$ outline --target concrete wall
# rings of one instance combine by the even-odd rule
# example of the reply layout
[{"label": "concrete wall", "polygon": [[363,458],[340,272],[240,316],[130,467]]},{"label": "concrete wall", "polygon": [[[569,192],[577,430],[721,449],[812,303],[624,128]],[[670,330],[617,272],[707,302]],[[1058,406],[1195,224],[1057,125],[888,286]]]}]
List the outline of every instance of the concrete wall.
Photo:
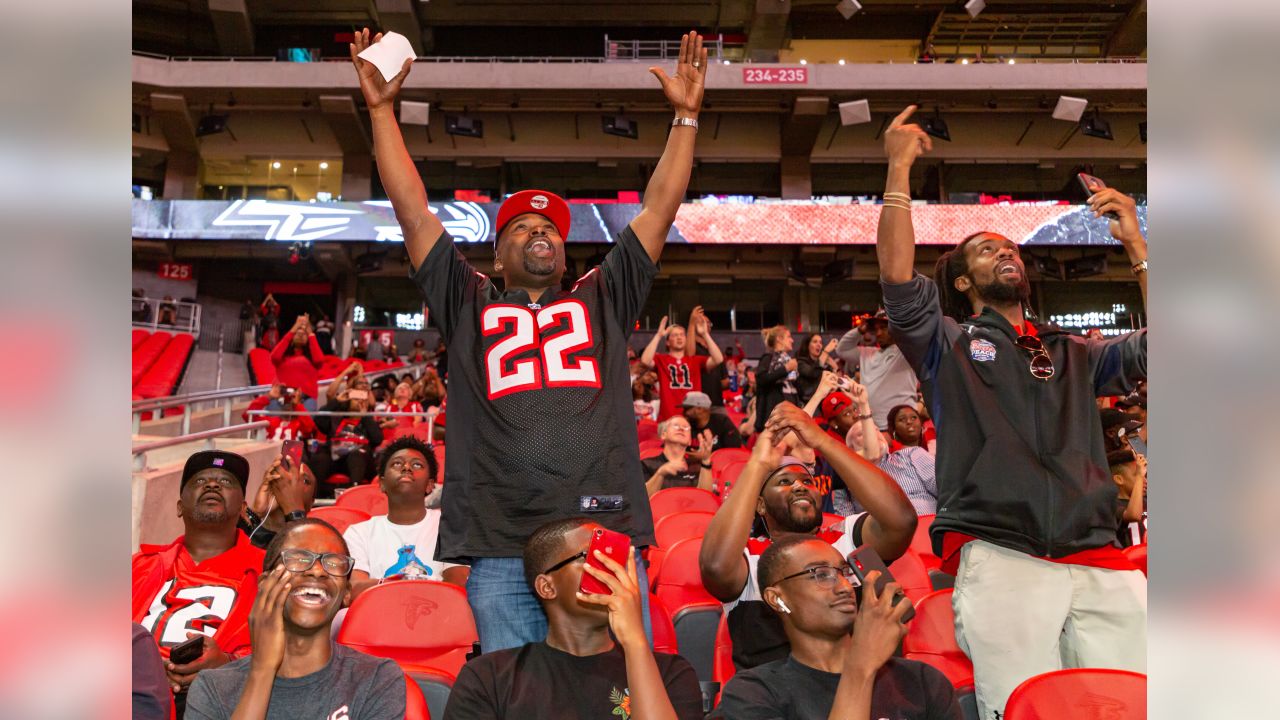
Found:
[{"label": "concrete wall", "polygon": [[[204,441],[200,441],[155,451],[148,454],[148,470],[132,475],[132,551],[137,551],[139,543],[158,544],[168,543],[184,532],[182,521],[177,515],[176,505],[178,500],[182,468],[190,454],[206,448]],[[247,498],[253,498],[267,468],[280,451],[280,441],[258,441],[228,438],[219,438],[214,441],[215,449],[227,450],[241,454],[249,461],[250,471]],[[140,443],[158,439],[135,435],[134,442]]]}]

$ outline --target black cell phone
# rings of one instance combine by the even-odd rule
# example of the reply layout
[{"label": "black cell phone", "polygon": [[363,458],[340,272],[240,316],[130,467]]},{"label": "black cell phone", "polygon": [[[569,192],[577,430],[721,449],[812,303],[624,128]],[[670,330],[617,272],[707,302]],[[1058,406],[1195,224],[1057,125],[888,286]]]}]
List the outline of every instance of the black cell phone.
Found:
[{"label": "black cell phone", "polygon": [[[882,559],[870,545],[863,545],[849,554],[847,560],[861,584],[865,585],[867,575],[874,570],[878,570],[880,574],[875,584],[876,595],[880,595],[888,583],[895,579]],[[914,607],[903,594],[898,594],[893,601],[894,606],[903,601],[907,601],[910,606],[901,620],[904,624],[915,616]]]},{"label": "black cell phone", "polygon": [[[1107,189],[1105,182],[1095,176],[1085,173],[1078,173],[1077,177],[1086,194],[1086,197],[1090,197],[1098,192]],[[1102,216],[1112,220],[1119,220],[1118,214],[1112,211],[1108,211]]]},{"label": "black cell phone", "polygon": [[169,660],[176,665],[184,665],[193,662],[202,656],[204,647],[204,635],[197,635],[170,649]]}]

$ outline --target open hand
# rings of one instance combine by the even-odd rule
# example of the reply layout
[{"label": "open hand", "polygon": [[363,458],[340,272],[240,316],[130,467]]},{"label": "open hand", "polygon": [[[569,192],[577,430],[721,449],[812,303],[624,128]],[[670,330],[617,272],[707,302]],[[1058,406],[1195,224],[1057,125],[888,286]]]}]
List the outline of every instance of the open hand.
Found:
[{"label": "open hand", "polygon": [[1136,242],[1143,242],[1136,210],[1136,203],[1133,198],[1113,188],[1106,188],[1091,196],[1087,202],[1095,217],[1100,217],[1108,212],[1115,212],[1120,219],[1108,221],[1111,234],[1127,248]]},{"label": "open hand", "polygon": [[705,78],[707,67],[707,50],[703,46],[703,38],[695,31],[682,36],[675,77],[669,77],[659,66],[650,67],[649,71],[660,81],[665,96],[680,117],[696,117],[700,111],[703,98]]},{"label": "open hand", "polygon": [[378,33],[370,40],[369,29],[365,28],[355,33],[354,42],[349,44],[351,59],[357,70],[362,93],[370,110],[380,107],[389,107],[398,93],[413,64],[413,58],[406,59],[400,72],[389,81],[384,80],[382,75],[375,65],[358,57],[359,53],[382,39],[383,33]]},{"label": "open hand", "polygon": [[284,604],[292,587],[290,575],[281,563],[269,572],[259,577],[258,591],[249,618],[250,639],[253,650],[251,666],[269,671],[274,675],[282,663],[285,652],[285,635],[283,617]]},{"label": "open hand", "polygon": [[869,572],[862,586],[862,598],[845,660],[845,671],[872,676],[894,653],[907,632],[907,626],[902,623],[902,618],[911,606],[910,600],[904,597],[895,604],[893,599],[902,591],[896,582],[887,583],[882,593],[876,595],[875,584],[881,572],[874,570]]},{"label": "open hand", "polygon": [[917,109],[917,105],[910,105],[891,122],[885,133],[884,147],[891,164],[897,164],[910,166],[919,155],[932,150],[932,140],[919,125],[906,122]]},{"label": "open hand", "polygon": [[696,450],[691,449],[688,454],[701,462],[709,461],[714,445],[715,439],[710,429],[705,429],[698,435],[699,445]]}]

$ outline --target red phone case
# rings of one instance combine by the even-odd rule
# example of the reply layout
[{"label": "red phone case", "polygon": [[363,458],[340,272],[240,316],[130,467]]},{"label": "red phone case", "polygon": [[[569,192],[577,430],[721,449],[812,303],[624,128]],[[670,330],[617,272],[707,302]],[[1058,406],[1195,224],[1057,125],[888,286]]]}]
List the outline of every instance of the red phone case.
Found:
[{"label": "red phone case", "polygon": [[[593,533],[585,562],[589,565],[607,573],[611,573],[595,556],[595,551],[599,550],[604,554],[614,560],[625,568],[627,563],[627,555],[630,545],[630,539],[627,535],[598,527]],[[607,595],[612,594],[611,589],[601,581],[587,573],[584,569],[580,583],[580,591],[586,593]]]},{"label": "red phone case", "polygon": [[295,469],[301,465],[303,453],[303,443],[298,440],[286,440],[282,442],[281,457],[289,457],[291,460],[291,469]]}]

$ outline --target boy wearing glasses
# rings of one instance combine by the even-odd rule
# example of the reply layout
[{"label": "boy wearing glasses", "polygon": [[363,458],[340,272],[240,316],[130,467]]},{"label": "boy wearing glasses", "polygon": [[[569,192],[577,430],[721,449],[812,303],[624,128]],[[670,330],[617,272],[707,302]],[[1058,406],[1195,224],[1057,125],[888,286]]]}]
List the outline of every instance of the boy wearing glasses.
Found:
[{"label": "boy wearing glasses", "polygon": [[[1028,318],[1029,281],[1017,244],[993,232],[975,232],[939,259],[933,281],[914,272],[914,236],[908,192],[911,165],[932,143],[918,125],[905,123],[916,107],[912,105],[891,123],[884,141],[890,169],[876,243],[882,289],[891,332],[923,384],[925,398],[939,430],[936,458],[938,509],[930,534],[945,571],[956,574],[954,604],[958,641],[973,661],[979,714],[985,719],[998,718],[1012,689],[1033,675],[1069,667],[1106,667],[1145,672],[1146,585],[1144,576],[1114,546],[1116,488],[1110,477],[1096,397],[1128,394],[1146,375],[1146,330],[1106,339],[1075,336]],[[1147,248],[1132,199],[1113,189],[1099,189],[1087,202],[1095,218],[1110,212],[1110,233],[1126,250],[1146,302]]]},{"label": "boy wearing glasses", "polygon": [[816,538],[793,535],[773,543],[760,558],[758,582],[761,597],[780,619],[791,647],[788,657],[738,673],[726,684],[720,703],[708,720],[806,720],[820,718],[897,718],[903,720],[960,720],[963,716],[950,682],[940,671],[924,663],[892,657],[907,631],[901,620],[910,604],[905,598],[893,603],[900,587],[891,581],[878,595],[873,584],[880,572],[872,570],[862,591],[861,608],[855,592],[856,576],[836,548]]},{"label": "boy wearing glasses", "polygon": [[410,435],[396,439],[383,450],[379,465],[379,486],[388,499],[388,513],[347,527],[344,537],[355,563],[351,580],[353,599],[366,589],[389,579],[420,579],[441,580],[465,587],[467,567],[434,560],[440,520],[440,510],[425,508],[425,499],[434,489],[438,465],[431,448],[415,436]]},{"label": "boy wearing glasses", "polygon": [[[785,402],[774,409],[755,445],[752,456],[706,531],[700,553],[701,578],[706,589],[724,604],[736,668],[745,669],[786,657],[790,646],[776,615],[770,611],[757,590],[758,562],[769,544],[790,536],[821,539],[844,555],[867,543],[889,564],[907,549],[917,524],[915,510],[899,486],[887,474],[856,455],[844,442],[828,433],[800,408]],[[783,456],[783,445],[776,444],[793,433],[798,443],[818,451],[844,481],[852,495],[867,509],[829,530],[821,530],[823,515],[817,481],[799,459]],[[753,519],[758,519],[763,536],[752,537]]]},{"label": "boy wearing glasses", "polygon": [[350,601],[349,577],[354,564],[340,533],[325,521],[310,518],[291,523],[273,539],[265,554],[258,591],[249,619],[253,655],[200,674],[190,690],[186,717],[191,720],[286,718],[331,718],[335,720],[401,720],[406,712],[405,676],[393,660],[377,658],[332,642],[331,626],[336,613]]}]

